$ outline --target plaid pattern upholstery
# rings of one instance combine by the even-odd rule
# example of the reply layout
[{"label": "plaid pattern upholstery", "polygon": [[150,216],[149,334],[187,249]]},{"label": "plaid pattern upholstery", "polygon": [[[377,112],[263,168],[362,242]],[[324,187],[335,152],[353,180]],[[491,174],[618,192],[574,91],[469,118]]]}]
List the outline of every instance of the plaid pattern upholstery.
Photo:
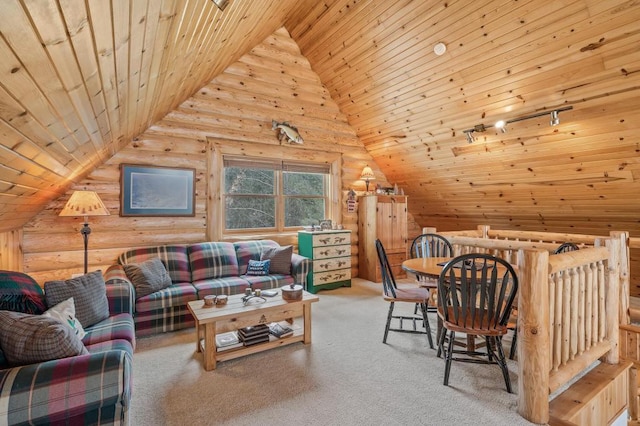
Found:
[{"label": "plaid pattern upholstery", "polygon": [[136,336],[141,337],[166,332],[178,330],[195,326],[195,321],[185,305],[180,305],[162,309],[136,313],[135,320]]},{"label": "plaid pattern upholstery", "polygon": [[44,294],[42,288],[29,276],[23,273],[10,271],[0,270],[0,310],[7,310],[32,314],[41,314],[47,310]]},{"label": "plaid pattern upholstery", "polygon": [[132,357],[135,345],[135,334],[133,330],[133,297],[130,283],[115,278],[105,286],[112,316],[86,329],[87,334],[83,340],[89,354],[11,368],[0,368],[0,425],[37,424],[82,425],[126,425],[132,387]]},{"label": "plaid pattern upholstery", "polygon": [[306,283],[307,276],[310,271],[312,263],[311,259],[294,253],[292,255],[292,274],[296,284],[302,284]]},{"label": "plaid pattern upholstery", "polygon": [[201,299],[208,295],[231,295],[244,293],[245,289],[249,287],[249,282],[243,277],[227,277],[223,278],[209,279],[195,282],[194,285],[198,293],[198,298]]},{"label": "plaid pattern upholstery", "polygon": [[257,240],[255,241],[242,241],[233,243],[235,248],[239,271],[238,275],[245,275],[247,271],[249,260],[260,260],[262,251],[266,248],[280,247],[277,242],[270,240]]},{"label": "plaid pattern upholstery", "polygon": [[121,350],[105,351],[9,369],[0,370],[0,424],[12,425],[25,424],[61,424],[70,425],[77,424],[88,425],[125,424],[131,396],[131,373],[132,361],[129,353]]},{"label": "plaid pattern upholstery", "polygon": [[90,326],[100,321],[109,317],[109,306],[106,294],[106,287],[103,276],[101,271],[95,271],[75,278],[64,280],[60,280],[48,281],[44,283],[45,298],[49,307],[54,306],[73,296],[76,312],[76,317],[84,327]]},{"label": "plaid pattern upholstery", "polygon": [[0,311],[0,344],[3,348],[10,365],[23,365],[80,355],[88,353],[84,345],[71,327],[54,318],[41,315],[34,315],[9,311]]},{"label": "plaid pattern upholstery", "polygon": [[247,275],[243,277],[246,281],[252,284],[252,289],[262,289],[260,290],[278,288],[288,284],[292,284],[295,283],[293,276],[288,275],[276,274],[264,276],[251,276]]},{"label": "plaid pattern upholstery", "polygon": [[140,263],[155,257],[159,257],[162,261],[166,269],[170,276],[173,283],[187,282],[191,282],[191,273],[189,265],[189,259],[186,245],[165,245],[161,246],[133,249],[125,252],[118,257],[118,262],[120,265]]},{"label": "plaid pattern upholstery", "polygon": [[188,253],[191,270],[191,277],[190,282],[196,282],[201,280],[239,275],[238,262],[235,249],[233,243],[219,242],[206,242],[188,246]]},{"label": "plaid pattern upholstery", "polygon": [[132,348],[135,348],[135,329],[133,320],[130,314],[123,313],[112,316],[86,329],[86,334],[82,341],[88,348],[92,345],[107,342],[121,340],[127,341]]},{"label": "plaid pattern upholstery", "polygon": [[159,309],[163,309],[170,307],[182,305],[186,306],[187,302],[197,300],[197,295],[196,290],[192,284],[188,283],[179,283],[146,296],[137,299],[135,303],[136,311],[136,315],[142,312],[154,311]]},{"label": "plaid pattern upholstery", "polygon": [[110,315],[116,315],[122,313],[127,313],[133,316],[134,310],[134,306],[133,302],[135,298],[134,290],[132,285],[128,280],[124,271],[120,265],[113,265],[106,270],[105,279],[106,294],[108,302]]}]

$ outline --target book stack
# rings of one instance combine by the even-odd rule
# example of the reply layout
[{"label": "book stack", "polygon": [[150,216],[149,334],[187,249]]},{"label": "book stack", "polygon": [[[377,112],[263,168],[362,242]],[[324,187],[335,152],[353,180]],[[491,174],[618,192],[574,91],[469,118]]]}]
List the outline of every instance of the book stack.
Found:
[{"label": "book stack", "polygon": [[219,352],[239,347],[243,346],[242,342],[239,340],[237,332],[233,331],[231,332],[223,333],[216,335],[216,348],[217,352]]},{"label": "book stack", "polygon": [[248,346],[269,341],[269,326],[265,324],[260,324],[258,325],[245,327],[238,330],[238,335],[239,339],[243,342],[244,346]]},{"label": "book stack", "polygon": [[282,338],[294,335],[293,334],[294,330],[286,324],[274,322],[269,325],[269,330],[270,334],[278,338]]}]

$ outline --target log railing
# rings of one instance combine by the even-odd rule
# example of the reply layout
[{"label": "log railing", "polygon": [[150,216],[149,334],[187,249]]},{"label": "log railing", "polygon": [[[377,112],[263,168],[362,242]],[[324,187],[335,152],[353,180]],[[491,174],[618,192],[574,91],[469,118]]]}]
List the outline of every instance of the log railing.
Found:
[{"label": "log railing", "polygon": [[[626,281],[628,287],[628,253],[626,232],[612,232],[610,237],[511,231],[492,231],[486,226],[475,231],[453,232],[439,232],[451,241],[455,255],[472,252],[484,252],[502,257],[517,266],[520,285],[518,295],[518,411],[526,420],[543,425],[549,421],[549,396],[599,360],[611,364],[619,363],[618,345],[620,320],[628,316],[620,314],[621,306],[628,306],[628,292],[621,290]],[[552,254],[559,244],[567,241],[580,245],[581,250],[560,254]],[[427,228],[426,232],[434,232],[433,228]]]}]

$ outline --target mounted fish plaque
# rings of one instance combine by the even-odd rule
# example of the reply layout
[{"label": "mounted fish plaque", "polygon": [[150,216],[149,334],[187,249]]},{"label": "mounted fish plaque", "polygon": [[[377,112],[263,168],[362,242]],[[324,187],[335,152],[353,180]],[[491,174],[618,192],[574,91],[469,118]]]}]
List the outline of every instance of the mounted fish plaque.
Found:
[{"label": "mounted fish plaque", "polygon": [[286,122],[279,123],[272,119],[272,130],[279,130],[278,134],[278,138],[281,143],[285,140],[291,143],[303,144],[303,139],[299,133],[296,127],[293,126]]}]

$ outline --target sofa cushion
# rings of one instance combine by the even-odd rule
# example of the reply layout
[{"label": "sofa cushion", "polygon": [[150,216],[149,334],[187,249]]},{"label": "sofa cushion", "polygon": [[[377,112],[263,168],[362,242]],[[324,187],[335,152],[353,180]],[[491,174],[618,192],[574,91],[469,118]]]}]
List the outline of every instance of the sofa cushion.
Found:
[{"label": "sofa cushion", "polygon": [[259,289],[263,290],[268,289],[275,289],[290,284],[294,284],[295,281],[292,275],[275,274],[271,274],[266,276],[255,276],[245,275],[244,277],[251,285],[253,289]]},{"label": "sofa cushion", "polygon": [[135,303],[137,313],[156,310],[176,306],[185,305],[190,301],[197,300],[197,295],[196,290],[191,283],[178,283],[166,288],[137,299]]},{"label": "sofa cushion", "polygon": [[118,263],[121,265],[136,263],[141,263],[152,258],[156,257],[160,258],[166,269],[173,283],[186,282],[191,282],[191,274],[186,245],[166,245],[161,246],[133,249],[122,253],[118,258]]},{"label": "sofa cushion", "polygon": [[289,244],[288,246],[278,247],[272,247],[264,249],[261,255],[261,260],[265,260],[267,259],[271,260],[270,269],[270,274],[280,274],[291,275],[291,262],[293,251],[293,247]]},{"label": "sofa cushion", "polygon": [[172,280],[160,258],[156,257],[143,262],[139,264],[127,264],[123,266],[127,276],[135,288],[136,292],[136,298],[142,297],[157,291],[168,287],[172,284]]},{"label": "sofa cushion", "polygon": [[197,281],[193,283],[198,292],[198,298],[202,299],[207,295],[221,295],[223,294],[228,295],[241,294],[245,292],[245,289],[249,287],[249,283],[246,278],[250,277],[245,275],[241,277],[229,277]]},{"label": "sofa cushion", "polygon": [[191,282],[195,282],[200,280],[233,276],[239,276],[238,263],[234,246],[232,243],[220,242],[205,242],[188,246],[188,253],[191,270]]},{"label": "sofa cushion", "polygon": [[256,240],[254,241],[240,241],[234,243],[239,270],[239,275],[245,275],[247,271],[249,260],[260,260],[261,254],[266,248],[276,247],[280,247],[278,243],[272,240]]},{"label": "sofa cushion", "polygon": [[40,315],[34,315],[10,311],[0,311],[0,344],[10,365],[23,365],[80,355],[89,353],[81,341],[70,327],[53,318]]},{"label": "sofa cushion", "polygon": [[270,260],[264,260],[260,261],[251,259],[249,262],[247,271],[246,275],[259,276],[264,276],[269,274]]},{"label": "sofa cushion", "polygon": [[74,301],[73,296],[45,311],[42,315],[56,319],[72,328],[72,329],[79,339],[83,339],[86,333],[77,317],[76,319]]},{"label": "sofa cushion", "polygon": [[90,346],[96,344],[116,340],[127,340],[134,349],[136,344],[134,322],[132,316],[127,313],[121,313],[110,317],[96,324],[91,327],[87,328],[85,337],[82,340],[89,351],[93,352]]},{"label": "sofa cushion", "polygon": [[34,314],[40,314],[47,310],[44,295],[42,288],[29,276],[23,273],[11,271],[0,270],[0,310],[6,310]]},{"label": "sofa cushion", "polygon": [[109,307],[106,292],[106,286],[101,271],[99,270],[78,277],[66,280],[49,281],[44,283],[45,295],[48,306],[54,306],[73,296],[76,311],[76,315],[83,327],[88,327],[108,317],[109,315]]}]

